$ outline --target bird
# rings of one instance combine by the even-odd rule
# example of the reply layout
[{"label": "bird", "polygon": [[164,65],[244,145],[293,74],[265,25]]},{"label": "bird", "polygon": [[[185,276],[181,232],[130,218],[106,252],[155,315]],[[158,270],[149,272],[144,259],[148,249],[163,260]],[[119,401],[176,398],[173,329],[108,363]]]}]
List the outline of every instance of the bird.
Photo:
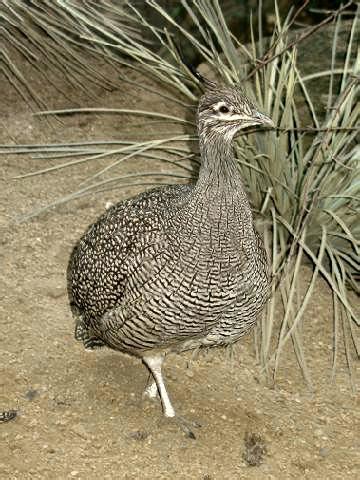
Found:
[{"label": "bird", "polygon": [[255,228],[253,214],[233,149],[233,140],[243,129],[253,126],[275,127],[270,117],[260,111],[239,86],[218,84],[197,73],[197,77],[202,83],[204,92],[199,99],[196,117],[201,161],[197,180],[193,183],[157,187],[115,204],[101,215],[99,219],[88,228],[73,249],[68,266],[68,286],[70,305],[75,318],[75,338],[88,349],[107,347],[140,358],[148,369],[152,380],[143,394],[151,398],[160,397],[164,416],[177,422],[188,437],[195,438],[192,428],[197,422],[190,422],[176,412],[167,391],[162,370],[165,357],[170,353],[179,353],[193,349],[226,346],[235,342],[252,329],[269,296],[270,275],[268,261],[262,240]]}]

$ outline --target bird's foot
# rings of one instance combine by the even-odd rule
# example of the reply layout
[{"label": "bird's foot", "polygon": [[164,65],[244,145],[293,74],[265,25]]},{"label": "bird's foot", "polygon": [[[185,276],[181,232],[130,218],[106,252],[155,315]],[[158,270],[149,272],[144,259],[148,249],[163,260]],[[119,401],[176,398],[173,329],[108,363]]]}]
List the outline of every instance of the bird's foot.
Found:
[{"label": "bird's foot", "polygon": [[184,433],[185,433],[186,437],[193,439],[197,439],[193,431],[194,428],[198,428],[202,426],[200,423],[196,421],[192,421],[178,415],[175,415],[175,416],[168,417],[170,416],[165,416],[165,418],[169,421],[176,423]]},{"label": "bird's foot", "polygon": [[142,395],[144,399],[145,398],[153,400],[157,398],[158,394],[158,390],[157,386],[155,382],[153,382],[146,387]]}]

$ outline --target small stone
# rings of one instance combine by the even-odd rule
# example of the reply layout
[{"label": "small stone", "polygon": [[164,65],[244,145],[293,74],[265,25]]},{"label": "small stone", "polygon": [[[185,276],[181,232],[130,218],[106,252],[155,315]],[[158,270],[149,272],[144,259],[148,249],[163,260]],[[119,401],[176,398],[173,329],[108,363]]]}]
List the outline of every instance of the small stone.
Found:
[{"label": "small stone", "polygon": [[319,455],[323,458],[327,457],[330,453],[330,449],[325,447],[323,447],[319,449]]},{"label": "small stone", "polygon": [[138,441],[142,441],[146,439],[147,438],[149,434],[145,431],[137,430],[138,431],[131,432],[129,436],[133,439]]},{"label": "small stone", "polygon": [[53,286],[49,285],[49,286],[45,288],[45,293],[51,298],[56,299],[62,297],[64,294],[65,296],[65,291],[63,287],[61,286]]},{"label": "small stone", "polygon": [[259,434],[252,433],[246,432],[244,440],[245,450],[243,457],[247,464],[248,465],[253,467],[261,465],[267,452],[266,444],[264,438]]},{"label": "small stone", "polygon": [[38,390],[30,388],[25,394],[25,398],[30,401],[31,401],[39,394]]}]

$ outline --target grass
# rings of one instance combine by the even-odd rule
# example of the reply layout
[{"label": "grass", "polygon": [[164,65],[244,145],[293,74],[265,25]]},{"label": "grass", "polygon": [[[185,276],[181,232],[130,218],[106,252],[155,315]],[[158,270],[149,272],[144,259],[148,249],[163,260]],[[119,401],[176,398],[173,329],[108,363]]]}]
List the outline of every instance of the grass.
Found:
[{"label": "grass", "polygon": [[[106,60],[119,67],[126,66],[150,77],[159,86],[157,90],[170,104],[195,105],[200,92],[196,80],[182,63],[174,39],[188,42],[202,57],[216,77],[225,83],[241,83],[249,96],[272,118],[277,128],[271,131],[257,132],[239,137],[236,148],[239,165],[263,234],[267,250],[270,254],[273,278],[272,297],[255,334],[256,353],[260,364],[270,379],[275,379],[285,346],[290,342],[306,382],[311,385],[311,377],[300,330],[318,278],[324,278],[331,288],[333,299],[333,354],[332,371],[334,376],[342,341],[352,385],[354,382],[353,360],[360,355],[355,329],[360,324],[349,294],[349,288],[359,294],[360,194],[359,146],[356,141],[359,114],[358,91],[360,58],[353,53],[358,25],[358,10],[354,15],[343,68],[335,67],[338,36],[342,21],[341,11],[331,17],[336,21],[332,49],[332,68],[304,76],[297,62],[297,43],[290,34],[297,13],[291,12],[283,21],[274,5],[275,24],[270,43],[262,36],[261,13],[257,39],[253,30],[250,46],[241,45],[228,29],[217,0],[182,0],[181,4],[197,27],[199,37],[194,36],[174,21],[167,11],[152,0],[147,3],[163,18],[164,28],[161,32],[151,25],[134,6],[130,4],[131,24],[139,31],[146,30],[153,42],[151,46],[144,44],[138,37],[103,20],[95,10],[88,14],[79,10],[74,2],[60,2],[65,16],[72,19],[69,28],[73,30],[76,21],[76,33],[88,49],[102,52]],[[131,113],[158,121],[167,121],[179,126],[179,134],[139,142],[127,141],[8,147],[2,146],[1,153],[27,153],[62,159],[59,165],[25,175],[43,174],[69,166],[108,157],[116,158],[78,190],[32,213],[29,218],[57,205],[91,192],[134,185],[150,185],[188,181],[194,173],[187,161],[199,162],[187,147],[179,147],[179,141],[196,141],[195,125],[182,118],[153,111],[111,109],[111,114]],[[163,162],[163,173],[150,169],[137,175],[121,174],[121,163],[135,156],[143,157],[151,165],[152,160]],[[319,116],[308,85],[312,79],[329,77],[326,114]],[[298,298],[301,265],[305,260],[312,264],[312,277],[302,298]],[[71,113],[99,113],[99,109],[70,109],[55,111],[42,111],[40,115],[61,115]],[[304,127],[300,118],[298,100],[299,94],[306,106],[311,125]],[[184,134],[184,124],[193,130],[193,134]],[[279,309],[285,313],[279,320],[274,313]],[[75,33],[67,39],[72,45],[77,37]],[[102,5],[116,9],[111,3],[104,0]],[[340,78],[340,86],[335,88],[335,78]]]}]

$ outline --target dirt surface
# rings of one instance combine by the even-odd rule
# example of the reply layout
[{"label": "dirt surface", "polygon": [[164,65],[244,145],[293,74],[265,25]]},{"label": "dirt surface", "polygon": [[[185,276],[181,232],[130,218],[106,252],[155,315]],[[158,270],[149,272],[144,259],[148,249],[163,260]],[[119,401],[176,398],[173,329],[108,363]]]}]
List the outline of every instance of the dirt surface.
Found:
[{"label": "dirt surface", "polygon": [[[17,419],[0,424],[0,479],[192,479],[207,480],[230,479],[357,479],[360,475],[359,440],[359,402],[350,387],[345,362],[339,361],[336,383],[330,381],[331,347],[330,296],[325,284],[319,283],[306,317],[303,334],[314,385],[312,392],[304,383],[290,351],[284,354],[276,386],[270,389],[263,380],[256,362],[251,336],[235,347],[232,360],[224,350],[215,349],[193,360],[190,354],[168,357],[165,369],[169,392],[179,412],[200,422],[196,440],[187,439],[175,425],[163,420],[159,403],[142,400],[142,391],[148,379],[147,371],[137,360],[106,349],[89,354],[73,339],[73,324],[66,293],[66,267],[71,248],[87,226],[104,210],[106,202],[120,200],[137,192],[129,190],[112,191],[64,205],[27,223],[16,223],[18,216],[68,193],[99,168],[94,162],[44,176],[18,180],[12,177],[56,162],[20,156],[1,156],[0,316],[0,410],[17,409]],[[31,116],[30,108],[2,78],[1,143],[31,143],[126,138],[126,126],[136,120],[126,117],[85,116],[75,115],[52,125]],[[155,108],[159,111],[167,111],[167,103],[130,85],[112,92],[96,91],[95,101],[69,89],[67,100],[41,79],[31,76],[49,107],[84,106]],[[133,171],[142,167],[135,161],[128,168]],[[310,277],[304,268],[304,285]]]}]

